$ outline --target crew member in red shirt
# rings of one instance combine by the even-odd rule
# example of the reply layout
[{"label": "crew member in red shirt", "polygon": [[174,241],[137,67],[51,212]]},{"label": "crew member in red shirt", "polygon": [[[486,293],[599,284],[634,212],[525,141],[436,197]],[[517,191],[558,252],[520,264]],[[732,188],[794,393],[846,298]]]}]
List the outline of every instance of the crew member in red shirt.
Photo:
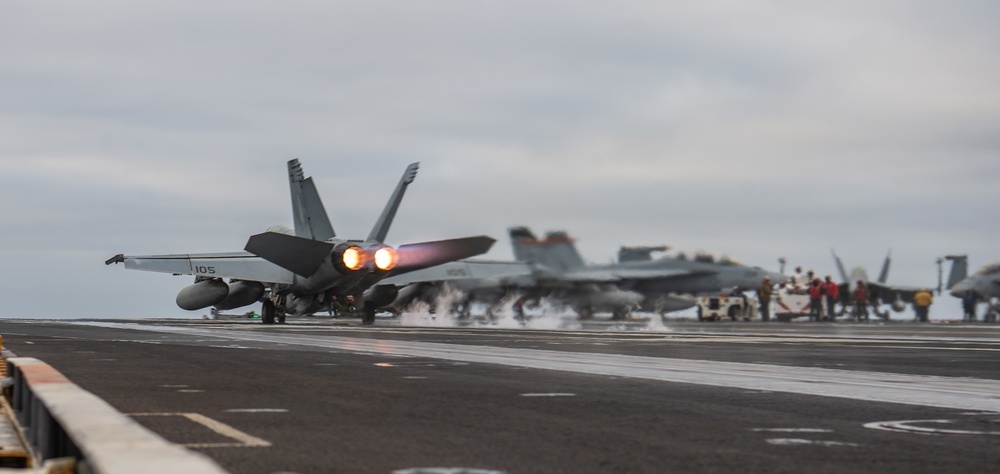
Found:
[{"label": "crew member in red shirt", "polygon": [[855,305],[854,314],[855,318],[859,321],[863,318],[866,322],[868,319],[868,311],[867,307],[868,303],[868,294],[867,289],[863,280],[858,280],[854,293],[854,301]]},{"label": "crew member in red shirt", "polygon": [[820,284],[820,280],[818,278],[811,281],[808,292],[810,299],[810,310],[809,315],[810,321],[819,321],[822,317],[822,301],[824,290],[823,286]]},{"label": "crew member in red shirt", "polygon": [[835,319],[836,314],[835,307],[839,294],[839,285],[832,280],[831,276],[827,275],[825,279],[824,287],[827,305],[827,309],[828,315],[831,321]]}]

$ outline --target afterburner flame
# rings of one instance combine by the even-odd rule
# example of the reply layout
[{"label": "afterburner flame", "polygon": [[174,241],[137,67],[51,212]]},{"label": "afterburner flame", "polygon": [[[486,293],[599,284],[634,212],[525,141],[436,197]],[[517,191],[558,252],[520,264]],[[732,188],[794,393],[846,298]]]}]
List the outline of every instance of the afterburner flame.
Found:
[{"label": "afterburner flame", "polygon": [[375,251],[374,256],[374,260],[375,264],[378,269],[387,271],[393,269],[398,261],[398,257],[396,252],[394,249],[387,247],[382,247]]},{"label": "afterburner flame", "polygon": [[359,247],[353,246],[343,251],[342,260],[345,267],[350,270],[359,270],[365,265],[365,255],[362,249]]}]

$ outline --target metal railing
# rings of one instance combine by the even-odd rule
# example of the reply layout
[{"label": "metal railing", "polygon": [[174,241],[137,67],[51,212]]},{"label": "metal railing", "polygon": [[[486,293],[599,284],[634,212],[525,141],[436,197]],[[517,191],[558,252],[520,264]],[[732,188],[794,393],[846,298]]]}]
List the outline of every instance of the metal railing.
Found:
[{"label": "metal railing", "polygon": [[76,472],[86,474],[178,473],[219,474],[227,472],[208,457],[169,442],[116,410],[104,401],[74,384],[53,368],[38,359],[17,357],[7,359],[7,370],[12,382],[10,397],[14,413],[37,462],[66,458],[76,458]]}]

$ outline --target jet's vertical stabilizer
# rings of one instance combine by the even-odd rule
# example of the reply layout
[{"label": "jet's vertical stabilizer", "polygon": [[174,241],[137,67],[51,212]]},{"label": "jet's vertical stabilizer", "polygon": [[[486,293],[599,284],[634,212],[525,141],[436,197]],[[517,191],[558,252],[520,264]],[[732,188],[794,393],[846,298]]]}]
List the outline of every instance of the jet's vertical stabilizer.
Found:
[{"label": "jet's vertical stabilizer", "polygon": [[889,272],[891,263],[891,249],[885,259],[880,273],[877,281],[881,284],[886,284],[887,282]]},{"label": "jet's vertical stabilizer", "polygon": [[944,258],[953,262],[950,271],[947,283],[946,289],[951,289],[959,282],[967,278],[968,274],[968,259],[966,255],[949,255]]},{"label": "jet's vertical stabilizer", "polygon": [[538,240],[532,232],[526,227],[513,227],[508,230],[516,261],[539,263],[551,269],[563,271],[573,270],[584,268],[586,264],[576,249],[572,238],[564,231],[549,232],[544,240]]},{"label": "jet's vertical stabilizer", "polygon": [[383,243],[385,238],[404,195],[407,187],[415,178],[419,167],[419,163],[413,163],[408,166],[391,196],[378,220],[373,227],[366,241],[373,242]]},{"label": "jet's vertical stabilizer", "polygon": [[831,253],[835,260],[835,263],[843,283],[851,284],[853,282],[849,278],[841,260],[835,253],[832,249]]},{"label": "jet's vertical stabilizer", "polygon": [[575,246],[573,239],[564,231],[555,231],[547,233],[546,238],[543,242],[543,248],[546,256],[542,263],[552,268],[567,271],[581,269],[587,266]]},{"label": "jet's vertical stabilizer", "polygon": [[322,241],[333,238],[335,234],[312,178],[305,178],[299,159],[293,159],[288,162],[288,168],[294,225],[295,235],[299,237]]},{"label": "jet's vertical stabilizer", "polygon": [[540,249],[538,240],[528,227],[518,226],[520,227],[512,227],[508,229],[511,244],[514,255],[516,261],[541,263],[539,259],[538,250]]}]

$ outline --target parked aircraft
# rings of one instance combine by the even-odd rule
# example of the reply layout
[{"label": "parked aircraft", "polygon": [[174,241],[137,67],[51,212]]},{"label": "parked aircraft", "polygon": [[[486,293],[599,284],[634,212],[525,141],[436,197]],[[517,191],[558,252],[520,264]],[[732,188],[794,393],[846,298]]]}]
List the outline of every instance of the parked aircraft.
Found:
[{"label": "parked aircraft", "polygon": [[964,255],[949,255],[944,258],[953,262],[946,287],[951,295],[958,298],[963,298],[968,290],[974,290],[978,296],[979,302],[986,302],[990,307],[991,312],[1000,311],[1000,303],[991,303],[992,299],[1000,299],[1000,262],[986,265],[980,268],[972,275],[968,275],[968,257]]},{"label": "parked aircraft", "polygon": [[840,258],[831,250],[832,255],[842,280],[840,291],[840,298],[843,308],[848,308],[852,304],[851,300],[858,281],[863,281],[867,289],[870,303],[879,317],[888,320],[889,315],[888,311],[879,312],[879,307],[883,304],[889,305],[892,310],[898,313],[904,311],[908,304],[912,303],[913,297],[921,288],[913,287],[890,285],[887,282],[891,264],[891,252],[886,256],[877,280],[870,280],[865,269],[861,267],[856,267],[848,274]]},{"label": "parked aircraft", "polygon": [[116,255],[105,264],[124,263],[124,268],[195,276],[195,283],[181,290],[176,299],[178,306],[189,311],[213,306],[220,310],[234,309],[263,300],[261,315],[264,323],[284,322],[286,315],[304,315],[329,308],[335,299],[345,300],[349,295],[363,311],[363,324],[373,324],[376,308],[390,304],[397,296],[397,286],[379,283],[386,278],[485,253],[496,240],[480,236],[402,245],[395,249],[383,243],[408,185],[415,179],[419,163],[409,165],[367,238],[360,240],[337,239],[312,178],[306,178],[297,159],[287,162],[295,231],[277,225],[250,237],[243,252],[136,256]]},{"label": "parked aircraft", "polygon": [[982,266],[973,275],[968,275],[968,257],[964,255],[949,255],[944,259],[952,261],[952,265],[947,285],[950,295],[961,298],[967,290],[974,290],[982,299],[995,298],[1000,298],[1000,262]]},{"label": "parked aircraft", "polygon": [[[774,282],[782,282],[783,276],[755,267],[748,267],[729,260],[719,262],[678,258],[651,259],[651,252],[666,250],[666,247],[624,247],[620,253],[620,263],[605,265],[589,265],[584,262],[567,232],[549,232],[544,239],[538,239],[527,227],[512,227],[509,231],[516,262],[457,262],[420,272],[465,272],[470,278],[447,281],[449,285],[465,293],[467,300],[494,302],[507,295],[516,294],[527,300],[547,299],[555,303],[572,307],[580,316],[586,318],[598,311],[611,311],[615,319],[625,318],[634,307],[664,313],[694,306],[693,294],[720,292],[736,286],[751,290],[760,285],[764,276],[770,276]],[[423,284],[425,294],[430,295],[435,285]],[[404,291],[409,294],[421,291]]]},{"label": "parked aircraft", "polygon": [[[587,267],[566,265],[559,257],[549,257],[548,252],[539,252],[536,256],[524,254],[522,240],[527,235],[537,241],[527,228],[516,227],[509,230],[516,258],[514,262],[474,261],[454,262],[434,268],[386,280],[390,283],[407,284],[413,275],[425,281],[431,279],[430,274],[447,275],[465,274],[465,278],[455,278],[434,283],[421,283],[400,291],[401,297],[394,306],[407,306],[412,299],[431,301],[447,288],[457,290],[463,294],[459,312],[464,314],[472,302],[483,302],[495,307],[512,298],[516,299],[515,310],[520,311],[524,303],[544,299],[558,306],[570,306],[583,318],[589,317],[596,311],[612,311],[614,319],[624,319],[633,309],[641,304],[644,297],[639,293],[618,288],[629,281],[664,278],[678,274],[677,270],[658,268],[637,269],[612,266]],[[551,233],[545,241],[538,241],[538,245],[554,245],[569,238],[564,233]],[[554,252],[565,252],[564,248],[552,246]],[[684,301],[685,308],[692,304]]]}]

